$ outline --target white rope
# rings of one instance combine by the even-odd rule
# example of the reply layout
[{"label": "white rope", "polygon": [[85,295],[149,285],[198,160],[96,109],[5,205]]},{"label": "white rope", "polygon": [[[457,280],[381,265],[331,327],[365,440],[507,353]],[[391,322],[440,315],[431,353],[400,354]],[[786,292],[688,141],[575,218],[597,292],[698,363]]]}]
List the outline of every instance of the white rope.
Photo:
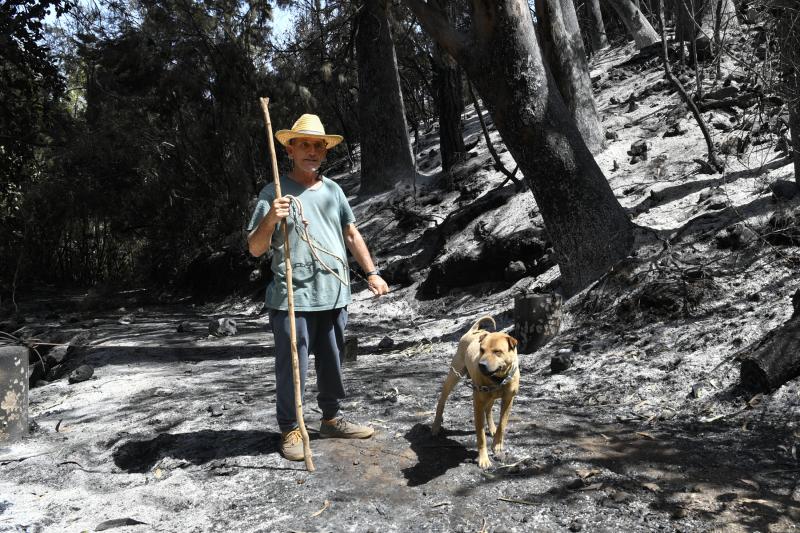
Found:
[{"label": "white rope", "polygon": [[294,228],[301,240],[307,243],[316,261],[328,272],[332,274],[339,280],[342,285],[349,286],[349,280],[345,279],[337,272],[327,265],[319,256],[318,251],[325,253],[331,256],[343,266],[346,273],[350,267],[345,263],[344,259],[333,252],[324,248],[311,237],[308,230],[310,223],[304,216],[303,207],[302,203],[299,198],[289,195],[284,196],[290,199],[290,212],[293,216]]}]

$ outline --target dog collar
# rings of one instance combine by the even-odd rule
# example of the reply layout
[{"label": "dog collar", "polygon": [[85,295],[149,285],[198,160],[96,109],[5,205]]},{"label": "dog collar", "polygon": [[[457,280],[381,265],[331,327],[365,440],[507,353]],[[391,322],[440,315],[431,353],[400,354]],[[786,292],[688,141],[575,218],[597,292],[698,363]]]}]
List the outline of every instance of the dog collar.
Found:
[{"label": "dog collar", "polygon": [[[487,393],[497,391],[512,380],[518,369],[518,364],[515,362],[503,380],[496,385],[492,386],[484,385],[476,385],[470,380],[465,381],[465,385],[470,387],[475,391]],[[459,373],[452,367],[450,369],[460,377],[466,376],[466,369],[464,369],[464,373]]]}]

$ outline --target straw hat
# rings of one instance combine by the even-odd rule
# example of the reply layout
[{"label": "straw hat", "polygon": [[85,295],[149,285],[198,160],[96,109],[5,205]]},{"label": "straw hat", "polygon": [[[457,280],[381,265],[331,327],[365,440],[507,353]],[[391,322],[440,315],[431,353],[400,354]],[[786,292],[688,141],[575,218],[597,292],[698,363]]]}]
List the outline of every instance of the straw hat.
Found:
[{"label": "straw hat", "polygon": [[339,135],[330,135],[326,134],[320,119],[317,115],[309,114],[303,114],[294,124],[291,130],[280,130],[275,133],[275,137],[282,145],[286,146],[292,138],[317,138],[325,140],[328,150],[343,141],[343,137]]}]

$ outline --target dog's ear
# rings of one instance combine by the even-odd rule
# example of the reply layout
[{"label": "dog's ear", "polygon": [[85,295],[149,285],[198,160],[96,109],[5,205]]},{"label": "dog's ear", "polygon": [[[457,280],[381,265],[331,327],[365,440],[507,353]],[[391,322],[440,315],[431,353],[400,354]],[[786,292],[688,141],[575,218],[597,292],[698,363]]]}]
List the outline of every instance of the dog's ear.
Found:
[{"label": "dog's ear", "polygon": [[507,340],[509,345],[509,351],[511,351],[515,350],[518,344],[518,342],[515,338],[510,336],[511,335],[506,335]]},{"label": "dog's ear", "polygon": [[487,337],[488,333],[489,332],[484,331],[479,335],[478,339],[478,343],[481,344],[482,344],[483,340]]}]

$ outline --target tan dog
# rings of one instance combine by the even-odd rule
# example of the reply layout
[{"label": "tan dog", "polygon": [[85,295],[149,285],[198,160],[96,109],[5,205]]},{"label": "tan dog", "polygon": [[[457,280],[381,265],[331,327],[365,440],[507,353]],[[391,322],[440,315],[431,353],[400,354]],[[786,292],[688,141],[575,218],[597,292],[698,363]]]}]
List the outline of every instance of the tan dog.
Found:
[{"label": "tan dog", "polygon": [[[516,348],[518,341],[506,333],[485,331],[479,327],[482,322],[489,321],[496,327],[495,320],[488,316],[479,319],[461,339],[439,398],[434,421],[431,428],[432,435],[437,435],[441,427],[445,403],[454,386],[466,372],[472,381],[474,418],[479,456],[478,461],[480,468],[485,469],[492,465],[488,456],[484,425],[488,420],[488,430],[493,437],[492,450],[495,455],[503,450],[503,435],[507,426],[513,400],[519,388],[519,377],[518,360]],[[491,412],[494,402],[497,398],[501,398],[500,420],[496,429]]]}]

